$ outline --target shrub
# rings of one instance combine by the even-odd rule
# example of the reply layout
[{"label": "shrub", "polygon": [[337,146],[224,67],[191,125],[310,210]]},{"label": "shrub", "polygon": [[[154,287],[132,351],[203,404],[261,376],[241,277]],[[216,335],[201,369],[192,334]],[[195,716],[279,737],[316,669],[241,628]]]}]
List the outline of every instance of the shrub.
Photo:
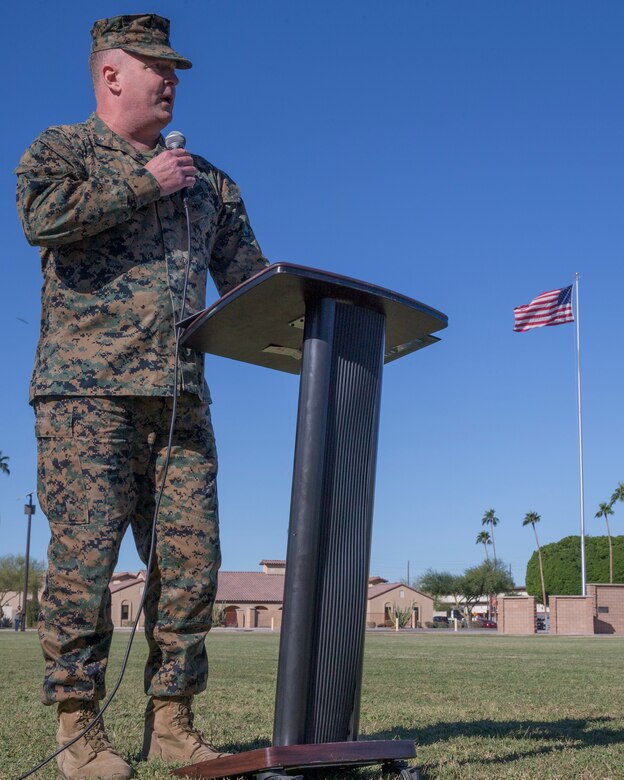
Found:
[{"label": "shrub", "polygon": [[222,602],[215,602],[213,606],[212,621],[212,626],[226,626],[226,621],[225,604]]},{"label": "shrub", "polygon": [[406,627],[410,622],[413,612],[413,602],[407,607],[401,607],[395,603],[391,608],[390,611],[391,625],[395,625],[397,621],[400,628]]},{"label": "shrub", "polygon": [[[581,585],[580,536],[567,536],[557,542],[541,546],[546,594],[575,595],[579,593]],[[604,536],[587,536],[585,541],[587,582],[609,583],[609,565],[608,538]],[[538,555],[535,551],[527,564],[525,583],[528,594],[542,600]],[[624,583],[624,536],[612,536],[613,545],[614,583]]]}]

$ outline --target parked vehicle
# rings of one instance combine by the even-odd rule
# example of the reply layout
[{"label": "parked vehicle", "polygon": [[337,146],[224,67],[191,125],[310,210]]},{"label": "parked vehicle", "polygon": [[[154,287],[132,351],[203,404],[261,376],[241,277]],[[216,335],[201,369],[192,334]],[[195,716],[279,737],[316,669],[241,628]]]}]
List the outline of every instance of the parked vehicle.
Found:
[{"label": "parked vehicle", "polygon": [[439,627],[449,627],[450,623],[449,624],[449,619],[445,616],[434,616],[433,618],[433,622]]},{"label": "parked vehicle", "polygon": [[473,621],[473,625],[484,628],[497,629],[497,622],[490,619],[483,618],[479,618]]}]

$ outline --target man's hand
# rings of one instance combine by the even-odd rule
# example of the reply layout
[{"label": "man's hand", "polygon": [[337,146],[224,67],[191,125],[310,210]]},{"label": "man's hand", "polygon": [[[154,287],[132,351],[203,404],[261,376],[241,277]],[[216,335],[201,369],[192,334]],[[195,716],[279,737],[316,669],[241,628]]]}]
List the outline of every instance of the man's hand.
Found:
[{"label": "man's hand", "polygon": [[185,149],[179,148],[164,151],[153,158],[145,167],[156,179],[160,187],[162,197],[170,195],[187,187],[194,187],[196,172],[191,154]]}]

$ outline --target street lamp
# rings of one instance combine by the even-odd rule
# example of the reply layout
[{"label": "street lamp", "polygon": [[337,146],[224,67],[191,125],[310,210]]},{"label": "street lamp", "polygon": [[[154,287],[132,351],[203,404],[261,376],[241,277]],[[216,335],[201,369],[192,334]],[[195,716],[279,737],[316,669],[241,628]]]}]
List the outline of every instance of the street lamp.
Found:
[{"label": "street lamp", "polygon": [[25,560],[24,583],[22,605],[22,617],[20,627],[21,631],[25,631],[26,623],[27,599],[28,591],[29,563],[30,537],[31,531],[31,523],[32,517],[35,513],[35,507],[32,500],[33,492],[28,494],[29,503],[24,506],[24,514],[28,517],[27,530],[27,535]]}]

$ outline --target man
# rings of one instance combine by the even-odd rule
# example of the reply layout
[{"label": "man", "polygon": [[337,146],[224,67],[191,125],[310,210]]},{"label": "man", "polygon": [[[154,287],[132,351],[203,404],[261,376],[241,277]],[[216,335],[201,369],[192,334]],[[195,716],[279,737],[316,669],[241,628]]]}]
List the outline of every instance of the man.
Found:
[{"label": "man", "polygon": [[[162,479],[173,396],[176,323],[182,311],[187,242],[183,190],[187,192],[191,226],[187,314],[204,308],[207,271],[222,294],[266,266],[235,183],[205,160],[182,149],[166,150],[160,132],[172,119],[179,70],[192,64],[170,47],[168,20],[156,15],[130,15],[96,21],[92,29],[91,70],[97,109],[83,124],[47,128],[23,155],[18,167],[18,210],[29,243],[40,246],[43,277],[41,333],[31,386],[38,444],[38,496],[50,524],[49,566],[38,629],[45,659],[44,704],[58,703],[58,744],[66,744],[91,720],[105,694],[104,679],[112,632],[109,585],[125,530],[131,525],[141,559],[147,563],[156,495]],[[171,458],[157,522],[155,561],[150,573],[144,614],[149,648],[144,687],[148,696],[143,757],[186,762],[204,761],[222,755],[193,728],[192,697],[206,688],[207,662],[204,640],[210,625],[220,559],[215,481],[217,463],[201,354],[180,349],[178,411]],[[67,778],[128,778],[133,770],[115,751],[100,724],[58,757],[60,771]]]}]

